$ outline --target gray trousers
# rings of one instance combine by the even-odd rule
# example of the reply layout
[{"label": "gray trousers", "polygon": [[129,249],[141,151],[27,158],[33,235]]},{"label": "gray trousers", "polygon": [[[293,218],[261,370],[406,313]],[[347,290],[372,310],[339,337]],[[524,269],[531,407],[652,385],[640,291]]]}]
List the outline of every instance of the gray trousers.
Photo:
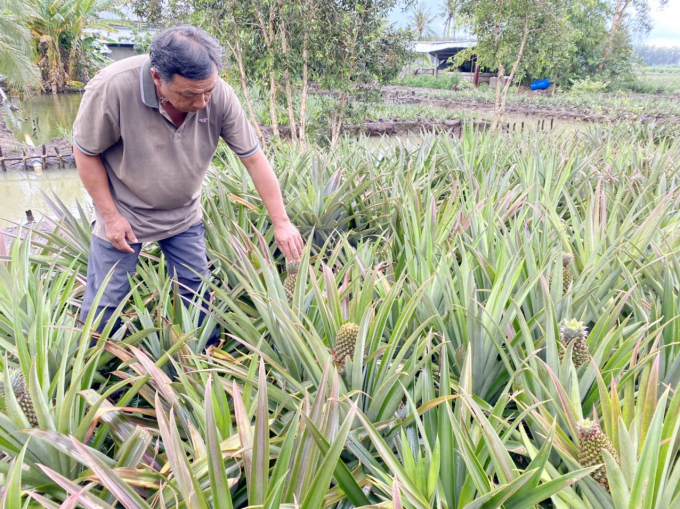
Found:
[{"label": "gray trousers", "polygon": [[[81,310],[81,320],[85,320],[92,307],[95,298],[109,272],[114,268],[111,278],[105,288],[96,310],[97,315],[103,311],[103,315],[96,330],[100,333],[112,316],[115,309],[125,298],[130,290],[130,286],[128,276],[135,272],[138,259],[142,244],[130,244],[135,253],[127,253],[119,251],[109,242],[93,235],[91,241],[88,265],[86,288]],[[203,280],[196,273],[206,276],[210,274],[206,255],[205,230],[202,221],[182,233],[158,242],[167,262],[168,274],[179,282],[181,295],[186,305],[195,299]],[[120,321],[117,316],[114,331],[118,326]],[[207,290],[203,296],[207,301],[209,294]],[[205,317],[202,311],[200,320],[202,324]]]}]

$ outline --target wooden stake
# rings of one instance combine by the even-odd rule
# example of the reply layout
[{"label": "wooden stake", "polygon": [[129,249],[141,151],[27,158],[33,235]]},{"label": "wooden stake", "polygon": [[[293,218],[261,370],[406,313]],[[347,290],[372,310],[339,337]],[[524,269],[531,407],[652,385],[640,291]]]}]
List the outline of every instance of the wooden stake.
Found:
[{"label": "wooden stake", "polygon": [[63,157],[60,153],[59,148],[55,146],[54,149],[59,162],[59,168],[64,168],[64,164]]}]

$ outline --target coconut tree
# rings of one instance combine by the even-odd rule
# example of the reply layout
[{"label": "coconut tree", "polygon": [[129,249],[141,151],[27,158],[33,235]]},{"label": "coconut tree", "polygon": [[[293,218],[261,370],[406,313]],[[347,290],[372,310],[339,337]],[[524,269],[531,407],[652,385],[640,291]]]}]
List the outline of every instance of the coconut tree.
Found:
[{"label": "coconut tree", "polygon": [[30,31],[25,27],[24,22],[26,11],[24,6],[20,6],[17,0],[0,0],[0,75],[4,76],[9,86],[16,89],[36,86],[40,84],[39,72],[33,61],[34,57]]},{"label": "coconut tree", "polygon": [[447,37],[451,36],[455,39],[456,28],[458,19],[458,0],[443,0],[440,6],[440,14],[444,19],[444,36]]},{"label": "coconut tree", "polygon": [[432,27],[432,23],[438,16],[437,14],[433,14],[429,7],[423,3],[420,3],[419,5],[413,8],[409,17],[410,25],[418,35],[419,40],[435,37],[436,33]]}]

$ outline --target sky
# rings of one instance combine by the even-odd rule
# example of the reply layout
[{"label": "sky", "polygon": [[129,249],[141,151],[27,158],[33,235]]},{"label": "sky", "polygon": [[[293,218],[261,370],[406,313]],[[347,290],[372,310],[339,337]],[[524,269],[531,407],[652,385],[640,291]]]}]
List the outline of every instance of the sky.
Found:
[{"label": "sky", "polygon": [[[680,0],[670,0],[669,4],[662,11],[658,6],[658,0],[650,0],[653,6],[654,29],[647,37],[636,41],[636,43],[657,45],[661,46],[680,45]],[[401,26],[406,26],[408,23],[408,15],[397,9],[391,15],[390,20]],[[438,13],[441,9],[442,0],[419,0],[424,4],[428,6],[433,13]],[[438,18],[433,24],[433,29],[438,33],[442,33],[443,29],[443,18]]]}]

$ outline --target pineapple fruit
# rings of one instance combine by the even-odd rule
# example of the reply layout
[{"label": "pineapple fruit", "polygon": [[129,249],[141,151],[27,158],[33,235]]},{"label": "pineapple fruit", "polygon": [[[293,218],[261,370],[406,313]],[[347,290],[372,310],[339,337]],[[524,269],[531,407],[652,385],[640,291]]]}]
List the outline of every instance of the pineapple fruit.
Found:
[{"label": "pineapple fruit", "polygon": [[[604,463],[604,458],[603,451],[606,450],[612,455],[618,464],[621,464],[618,455],[611,441],[602,431],[598,422],[589,419],[585,419],[577,422],[576,426],[579,434],[580,448],[579,446],[578,460],[582,467],[589,467]],[[609,485],[605,466],[603,465],[591,473],[591,476],[609,491]]]},{"label": "pineapple fruit", "polygon": [[[38,426],[38,421],[26,383],[24,376],[19,370],[15,369],[11,370],[9,375],[10,383],[10,388],[13,392],[16,399],[32,427]],[[0,397],[5,398],[6,394],[6,389],[0,377]]]},{"label": "pineapple fruit", "polygon": [[359,328],[357,324],[349,322],[342,325],[338,331],[335,343],[335,348],[332,352],[334,357],[334,362],[340,365],[341,369],[344,365],[346,356],[353,360]]},{"label": "pineapple fruit", "polygon": [[286,262],[286,266],[287,276],[285,279],[283,284],[286,295],[288,299],[289,303],[292,303],[296,281],[297,279],[299,268],[299,263],[291,262]]},{"label": "pineapple fruit", "polygon": [[[563,263],[563,294],[567,293],[571,284],[573,281],[573,274],[571,271],[570,266],[574,259],[574,255],[570,253],[564,252],[562,257]],[[552,288],[552,282],[554,275],[554,269],[549,276],[549,287]]]},{"label": "pineapple fruit", "polygon": [[574,319],[564,321],[560,327],[560,335],[562,346],[560,350],[560,360],[563,360],[564,353],[570,343],[573,343],[572,358],[574,365],[577,369],[590,361],[590,353],[586,344],[588,332],[587,328],[584,323]]}]

